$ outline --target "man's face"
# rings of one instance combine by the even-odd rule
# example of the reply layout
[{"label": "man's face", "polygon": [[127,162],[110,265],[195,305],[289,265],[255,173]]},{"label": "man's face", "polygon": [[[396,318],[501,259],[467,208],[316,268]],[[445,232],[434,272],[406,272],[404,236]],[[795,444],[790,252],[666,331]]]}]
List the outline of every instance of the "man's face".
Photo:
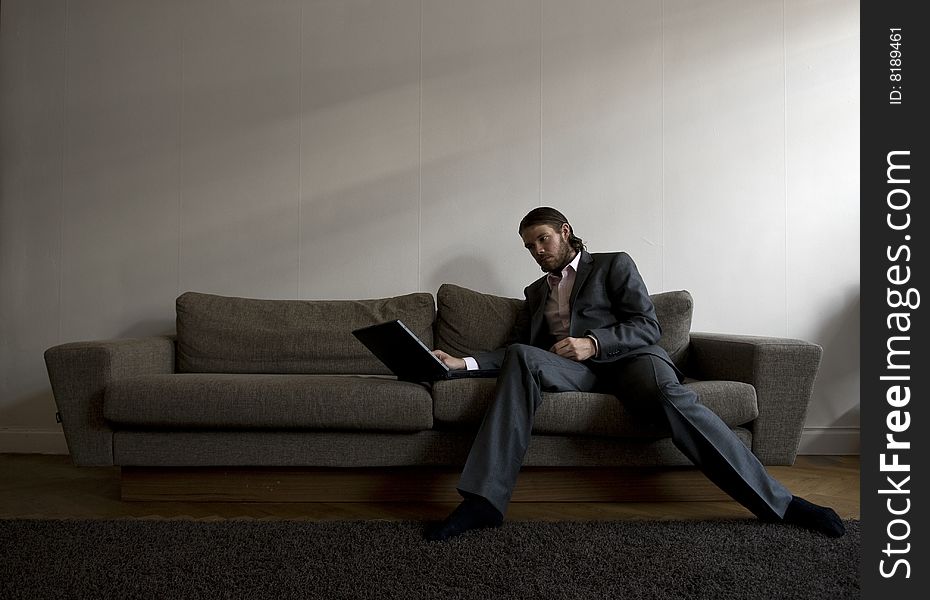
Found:
[{"label": "man's face", "polygon": [[524,245],[544,272],[559,272],[574,258],[575,252],[568,242],[570,234],[569,224],[563,224],[561,228],[555,229],[551,225],[541,224],[527,227],[520,232]]}]

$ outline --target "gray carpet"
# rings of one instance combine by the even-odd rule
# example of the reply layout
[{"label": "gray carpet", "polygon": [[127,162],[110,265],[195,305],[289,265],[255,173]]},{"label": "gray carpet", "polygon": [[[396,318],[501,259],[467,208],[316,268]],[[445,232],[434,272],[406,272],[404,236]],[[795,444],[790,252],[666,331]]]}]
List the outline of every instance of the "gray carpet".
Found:
[{"label": "gray carpet", "polygon": [[128,520],[0,520],[0,598],[443,598],[573,598],[698,599],[859,598],[860,522],[847,520],[847,536],[834,540],[790,526],[766,524],[754,520],[578,522],[508,522],[499,530],[474,531],[442,544],[421,540],[422,523],[389,521],[271,521],[237,520],[216,522]]}]

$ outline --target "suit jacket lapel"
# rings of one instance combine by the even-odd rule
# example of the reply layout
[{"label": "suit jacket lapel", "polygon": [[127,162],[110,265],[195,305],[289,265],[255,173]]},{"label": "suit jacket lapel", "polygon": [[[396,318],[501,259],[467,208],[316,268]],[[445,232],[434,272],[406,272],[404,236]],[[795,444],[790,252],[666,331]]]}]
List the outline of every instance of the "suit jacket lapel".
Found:
[{"label": "suit jacket lapel", "polygon": [[573,337],[578,337],[582,332],[576,332],[574,327],[576,310],[576,300],[582,287],[593,269],[593,257],[582,249],[582,255],[578,265],[575,280],[570,297],[570,313],[569,334]]},{"label": "suit jacket lapel", "polygon": [[590,274],[592,270],[593,258],[588,252],[582,250],[582,255],[579,264],[570,298],[570,303],[572,318],[574,315],[575,302],[580,290],[583,286],[587,278]]},{"label": "suit jacket lapel", "polygon": [[[544,310],[549,294],[549,289],[546,275],[532,285],[530,292],[533,298],[528,298],[534,307],[531,319],[530,336],[530,343],[535,344],[543,331],[548,331],[548,326],[545,322],[545,315]],[[575,302],[580,290],[593,269],[593,257],[587,252],[583,250],[579,263],[570,297],[571,319],[569,330],[571,334],[575,334],[571,326],[574,321],[575,307]]]},{"label": "suit jacket lapel", "polygon": [[549,292],[548,284],[545,276],[534,283],[530,290],[532,297],[527,299],[531,302],[531,306],[535,306],[531,319],[530,338],[530,344],[535,344],[541,332],[548,327],[545,324],[544,310]]}]

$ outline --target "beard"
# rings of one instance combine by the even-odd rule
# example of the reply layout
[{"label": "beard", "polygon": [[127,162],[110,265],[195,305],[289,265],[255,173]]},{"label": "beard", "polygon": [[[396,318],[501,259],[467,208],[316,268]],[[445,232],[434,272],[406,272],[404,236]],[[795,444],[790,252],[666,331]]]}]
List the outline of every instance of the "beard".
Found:
[{"label": "beard", "polygon": [[575,251],[567,241],[560,238],[560,243],[558,248],[555,253],[548,256],[541,261],[537,260],[542,272],[559,274],[574,257]]}]

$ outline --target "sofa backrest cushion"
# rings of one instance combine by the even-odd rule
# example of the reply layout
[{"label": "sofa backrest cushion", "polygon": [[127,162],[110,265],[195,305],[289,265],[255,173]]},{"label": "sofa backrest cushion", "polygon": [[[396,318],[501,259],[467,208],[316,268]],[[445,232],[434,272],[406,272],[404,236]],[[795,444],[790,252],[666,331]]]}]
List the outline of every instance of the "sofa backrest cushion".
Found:
[{"label": "sofa backrest cushion", "polygon": [[351,334],[354,329],[399,318],[429,346],[433,343],[432,325],[435,318],[435,304],[430,293],[415,293],[391,298],[362,300],[262,300],[187,292],[177,298],[177,370],[182,373],[297,373],[320,374],[392,374],[389,370]]},{"label": "sofa backrest cushion", "polygon": [[690,293],[685,290],[658,293],[651,295],[659,324],[662,332],[658,345],[667,351],[675,364],[680,368],[684,367],[687,351],[690,344],[690,334],[693,310],[693,299]]},{"label": "sofa backrest cushion", "polygon": [[[494,350],[513,342],[511,332],[518,313],[524,301],[482,293],[452,284],[444,284],[438,289],[437,298],[438,310],[435,333],[436,347],[456,356],[468,356],[478,352]],[[651,295],[662,332],[658,345],[664,348],[679,367],[683,366],[689,343],[693,304],[691,293],[681,290]]]},{"label": "sofa backrest cushion", "polygon": [[437,303],[438,307],[435,333],[436,347],[455,356],[468,356],[477,352],[497,349],[515,341],[510,339],[513,326],[524,301],[477,292],[454,284],[442,284],[437,293]]}]

